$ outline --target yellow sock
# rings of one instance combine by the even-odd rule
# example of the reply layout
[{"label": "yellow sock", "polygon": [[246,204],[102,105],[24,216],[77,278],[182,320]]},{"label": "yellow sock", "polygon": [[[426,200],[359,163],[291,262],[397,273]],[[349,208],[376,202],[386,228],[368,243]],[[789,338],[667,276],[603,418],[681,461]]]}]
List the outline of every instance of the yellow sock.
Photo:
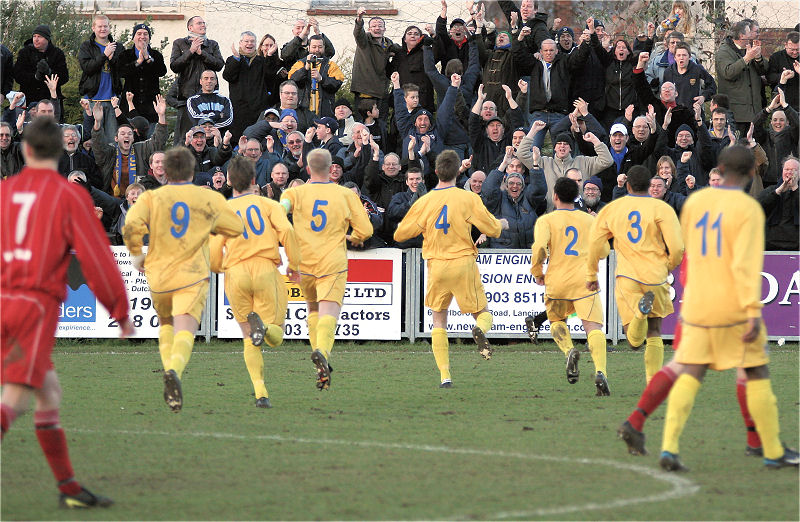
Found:
[{"label": "yellow sock", "polygon": [[319,320],[319,316],[318,312],[310,312],[307,318],[307,322],[309,333],[309,339],[312,351],[317,348],[317,328]]},{"label": "yellow sock", "polygon": [[675,382],[669,394],[668,398],[662,445],[662,451],[667,451],[675,454],[679,454],[679,439],[684,427],[693,407],[694,402],[701,385],[700,381],[688,374],[681,374]]},{"label": "yellow sock", "polygon": [[173,325],[161,325],[159,329],[159,349],[160,355],[164,369],[166,370],[171,360],[172,347],[174,340],[174,332]]},{"label": "yellow sock", "polygon": [[317,345],[316,349],[320,350],[325,357],[329,359],[335,337],[336,319],[334,316],[326,315],[319,318],[317,329]]},{"label": "yellow sock", "polygon": [[646,382],[649,383],[653,376],[660,370],[663,365],[664,353],[664,346],[662,338],[660,337],[647,337],[644,356],[646,375]]},{"label": "yellow sock", "polygon": [[181,378],[183,372],[189,361],[193,347],[194,339],[193,333],[185,330],[177,332],[174,336],[170,365],[166,370],[172,369],[176,372],[178,377]]},{"label": "yellow sock", "polygon": [[253,345],[249,338],[243,339],[244,349],[243,353],[246,366],[253,385],[256,398],[268,397],[267,391],[264,382],[264,363],[262,353],[260,348]]},{"label": "yellow sock", "polygon": [[281,344],[283,340],[283,329],[281,326],[273,324],[267,324],[266,327],[265,340],[268,345],[269,346],[274,348]]},{"label": "yellow sock", "polygon": [[437,366],[440,372],[441,380],[451,379],[449,359],[449,343],[446,330],[442,328],[433,328],[431,336],[432,345],[432,349]]},{"label": "yellow sock", "polygon": [[553,338],[557,345],[565,355],[574,347],[567,324],[563,321],[554,321],[556,322],[551,322],[550,329]]},{"label": "yellow sock", "polygon": [[604,372],[602,373],[607,376],[606,364],[607,360],[607,348],[605,334],[600,330],[593,330],[587,334],[587,342],[596,371]]},{"label": "yellow sock", "polygon": [[784,453],[783,446],[779,438],[779,428],[778,411],[775,397],[772,391],[770,379],[747,380],[746,391],[747,406],[756,426],[757,431],[762,443],[764,457],[770,459],[779,459]]},{"label": "yellow sock", "polygon": [[490,312],[481,312],[476,319],[476,324],[484,333],[484,334],[488,333],[491,329],[493,321],[492,316]]},{"label": "yellow sock", "polygon": [[628,341],[632,347],[637,348],[643,344],[646,338],[648,326],[648,322],[646,317],[641,318],[639,317],[634,317],[629,324],[626,331],[626,336]]}]

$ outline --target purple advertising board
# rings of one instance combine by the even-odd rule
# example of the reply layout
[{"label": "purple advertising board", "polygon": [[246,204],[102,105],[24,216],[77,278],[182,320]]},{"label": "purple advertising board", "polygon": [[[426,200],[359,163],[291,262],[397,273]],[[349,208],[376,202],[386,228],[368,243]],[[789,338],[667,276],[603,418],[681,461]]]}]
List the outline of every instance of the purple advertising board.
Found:
[{"label": "purple advertising board", "polygon": [[[764,267],[762,273],[762,283],[761,298],[763,305],[762,316],[766,325],[768,334],[771,339],[784,338],[797,340],[800,335],[798,324],[800,320],[800,255],[796,252],[766,252],[764,258]],[[680,266],[669,276],[673,289],[673,304],[676,312],[663,320],[662,325],[662,333],[666,336],[672,336],[680,313],[680,308],[683,292],[683,288],[679,281]]]}]

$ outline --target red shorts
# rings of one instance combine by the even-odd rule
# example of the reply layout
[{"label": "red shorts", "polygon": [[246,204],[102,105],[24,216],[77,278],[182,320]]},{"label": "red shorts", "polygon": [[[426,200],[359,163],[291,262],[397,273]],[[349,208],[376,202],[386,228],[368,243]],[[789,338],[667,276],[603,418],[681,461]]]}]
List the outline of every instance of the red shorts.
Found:
[{"label": "red shorts", "polygon": [[39,293],[16,291],[6,291],[0,297],[0,308],[2,315],[0,322],[0,346],[2,350],[2,384],[12,383],[25,385],[35,388],[41,388],[46,373],[54,368],[51,359],[51,353],[54,345],[59,311],[58,302],[49,296]]}]

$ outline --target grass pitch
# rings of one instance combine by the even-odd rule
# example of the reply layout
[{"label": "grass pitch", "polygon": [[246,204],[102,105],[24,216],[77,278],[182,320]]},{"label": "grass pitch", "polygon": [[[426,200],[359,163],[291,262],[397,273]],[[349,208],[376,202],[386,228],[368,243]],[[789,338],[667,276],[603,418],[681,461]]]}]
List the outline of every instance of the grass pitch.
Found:
[{"label": "grass pitch", "polygon": [[[163,403],[160,364],[156,343],[59,341],[53,357],[65,392],[61,412],[77,477],[90,488],[117,500],[111,509],[76,512],[58,510],[54,483],[33,432],[30,412],[18,419],[2,443],[2,520],[355,520],[464,519],[799,520],[797,470],[765,470],[760,459],[744,456],[745,432],[736,400],[734,372],[708,374],[682,438],[681,457],[692,472],[678,475],[662,472],[657,465],[665,407],[659,409],[645,427],[649,457],[630,457],[614,432],[635,405],[644,386],[643,356],[622,345],[607,358],[612,397],[595,397],[589,353],[582,353],[580,382],[566,384],[563,355],[551,344],[497,346],[493,360],[483,362],[471,343],[450,343],[454,388],[443,391],[428,343],[336,344],[331,362],[335,369],[330,391],[317,392],[307,345],[292,342],[265,352],[266,378],[273,409],[256,409],[239,342],[198,343],[183,379],[184,410],[176,415]],[[770,369],[780,412],[782,438],[793,448],[798,444],[798,347],[794,343],[772,351]]]}]

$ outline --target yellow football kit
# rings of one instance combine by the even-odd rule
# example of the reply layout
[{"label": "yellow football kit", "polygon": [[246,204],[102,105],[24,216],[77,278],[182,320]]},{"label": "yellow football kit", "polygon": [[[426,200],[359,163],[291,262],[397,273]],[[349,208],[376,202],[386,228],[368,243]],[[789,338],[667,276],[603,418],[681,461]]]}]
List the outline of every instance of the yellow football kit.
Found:
[{"label": "yellow football kit", "polygon": [[149,233],[149,245],[144,267],[150,288],[154,307],[160,319],[159,350],[165,371],[174,370],[177,377],[181,377],[191,355],[195,332],[173,330],[172,317],[187,314],[200,321],[207,295],[210,266],[208,241],[211,233],[235,237],[243,232],[242,220],[233,212],[219,193],[185,182],[165,185],[157,190],[145,191],[127,213],[123,234],[125,244],[134,256],[141,255],[144,236]]},{"label": "yellow football kit", "polygon": [[[279,346],[283,339],[283,329],[287,308],[287,291],[283,276],[276,270],[281,262],[278,242],[284,245],[289,267],[296,271],[299,266],[299,250],[292,227],[281,205],[273,200],[251,194],[231,198],[228,202],[233,211],[243,220],[244,234],[233,238],[218,235],[211,238],[210,250],[212,271],[225,271],[225,292],[230,304],[235,320],[240,323],[246,323],[250,314],[255,312],[265,325],[264,340],[271,347]],[[256,398],[268,397],[264,379],[264,362],[260,347],[255,345],[250,336],[243,338],[245,363],[251,378]]]},{"label": "yellow football kit", "polygon": [[[536,277],[545,277],[545,304],[554,339],[561,350],[567,356],[574,347],[565,319],[575,311],[581,320],[603,325],[603,308],[598,291],[587,291],[584,273],[588,251],[589,233],[594,220],[592,216],[578,209],[557,209],[538,218],[534,230],[534,242],[532,246],[531,273]],[[587,334],[589,348],[597,371],[606,373],[606,339],[601,330],[593,330]],[[549,257],[547,273],[543,273],[543,261]],[[608,256],[608,242],[602,256]]]},{"label": "yellow football kit", "polygon": [[[436,313],[447,310],[454,296],[462,313],[478,314],[473,334],[482,355],[486,357],[492,355],[484,334],[492,327],[492,315],[486,310],[487,302],[476,261],[477,249],[472,240],[471,229],[473,225],[488,236],[498,237],[502,230],[501,223],[486,208],[478,195],[453,186],[433,190],[415,202],[398,225],[394,235],[395,241],[404,241],[423,234],[422,257],[427,260],[428,276],[425,305]],[[432,350],[441,376],[441,387],[451,387],[451,380],[449,358],[449,344],[446,328],[434,327],[431,333]]]},{"label": "yellow football kit", "polygon": [[[766,365],[769,361],[765,349],[767,333],[762,322],[756,341],[746,343],[741,338],[749,329],[748,320],[761,318],[761,277],[765,228],[765,217],[760,205],[741,189],[732,187],[717,187],[700,190],[689,197],[682,208],[681,223],[686,245],[686,280],[681,311],[682,327],[680,348],[676,353],[676,361],[684,364],[707,365],[710,369],[723,370],[737,367],[750,368]],[[765,463],[783,458],[784,450],[780,437],[777,403],[769,378],[753,378],[748,374],[746,389],[746,402],[762,444]],[[679,439],[702,383],[689,373],[679,376],[670,392],[665,420],[662,450],[677,455],[679,451]]]}]

